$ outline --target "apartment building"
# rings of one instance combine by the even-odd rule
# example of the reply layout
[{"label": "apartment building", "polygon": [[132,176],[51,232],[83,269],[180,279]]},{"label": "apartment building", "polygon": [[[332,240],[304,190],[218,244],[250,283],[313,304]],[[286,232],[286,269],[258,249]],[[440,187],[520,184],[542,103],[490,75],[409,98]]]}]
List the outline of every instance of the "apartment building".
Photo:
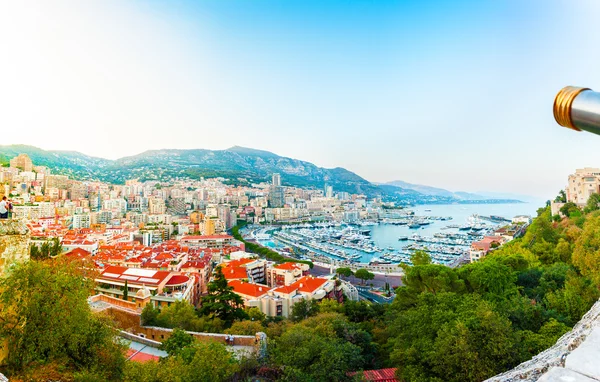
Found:
[{"label": "apartment building", "polygon": [[131,268],[119,266],[108,266],[95,279],[95,290],[99,293],[137,303],[137,308],[143,308],[146,304],[151,303],[156,307],[162,307],[169,306],[176,301],[183,300],[195,304],[199,296],[198,291],[195,287],[196,280],[195,276],[166,271],[147,269]]},{"label": "apartment building", "polygon": [[569,202],[573,202],[579,205],[585,205],[591,194],[596,193],[600,193],[600,168],[585,168],[581,169],[577,169],[574,174],[570,174],[568,178],[568,184],[566,189],[567,201]]},{"label": "apartment building", "polygon": [[311,300],[334,299],[339,301],[343,298],[341,288],[337,287],[334,280],[318,277],[306,276],[289,285],[272,288],[266,285],[248,282],[241,280],[234,280],[227,282],[233,289],[244,301],[245,307],[255,307],[268,316],[277,316],[288,317],[292,310],[293,305],[299,301],[305,299]]}]

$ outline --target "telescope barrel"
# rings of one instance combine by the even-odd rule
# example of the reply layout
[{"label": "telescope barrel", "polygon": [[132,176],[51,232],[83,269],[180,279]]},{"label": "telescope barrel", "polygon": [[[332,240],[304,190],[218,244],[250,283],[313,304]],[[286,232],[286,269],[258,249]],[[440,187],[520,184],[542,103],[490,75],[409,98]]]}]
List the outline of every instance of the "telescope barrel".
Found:
[{"label": "telescope barrel", "polygon": [[559,125],[578,131],[584,130],[596,134],[600,135],[600,93],[595,92],[588,88],[584,88],[568,86],[559,91],[554,102],[554,115],[555,119]]}]

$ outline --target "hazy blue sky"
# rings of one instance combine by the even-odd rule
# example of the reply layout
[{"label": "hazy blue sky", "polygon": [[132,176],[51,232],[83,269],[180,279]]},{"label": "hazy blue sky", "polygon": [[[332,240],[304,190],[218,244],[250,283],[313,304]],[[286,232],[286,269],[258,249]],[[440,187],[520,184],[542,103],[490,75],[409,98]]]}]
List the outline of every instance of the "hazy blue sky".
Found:
[{"label": "hazy blue sky", "polygon": [[552,101],[557,91],[565,85],[578,85],[600,90],[600,1],[322,1],[217,0],[209,1],[22,1],[0,0],[0,144],[25,143],[48,149],[74,149],[90,155],[115,158],[157,148],[198,148],[223,149],[237,145],[267,150],[327,167],[343,166],[372,181],[402,180],[460,190],[494,190],[550,197],[565,184],[567,175],[580,166],[600,166],[600,138],[558,127],[552,117]]}]

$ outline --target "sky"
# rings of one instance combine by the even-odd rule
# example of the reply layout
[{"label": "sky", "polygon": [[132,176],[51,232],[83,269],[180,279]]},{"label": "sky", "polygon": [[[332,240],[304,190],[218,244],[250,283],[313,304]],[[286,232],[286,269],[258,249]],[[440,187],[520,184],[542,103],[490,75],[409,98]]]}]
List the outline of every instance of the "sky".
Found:
[{"label": "sky", "polygon": [[323,167],[344,167],[373,182],[400,180],[454,190],[510,192],[552,198],[566,183],[568,174],[581,167],[600,167],[600,137],[559,127],[552,117],[553,96],[567,84],[600,90],[600,3],[594,0],[542,1],[502,1],[272,0],[130,1],[122,0],[24,1],[0,0],[0,144],[27,144],[51,150],[75,150],[93,156],[115,159],[152,149],[175,148],[225,149],[235,145],[271,151],[279,155],[305,160]]}]

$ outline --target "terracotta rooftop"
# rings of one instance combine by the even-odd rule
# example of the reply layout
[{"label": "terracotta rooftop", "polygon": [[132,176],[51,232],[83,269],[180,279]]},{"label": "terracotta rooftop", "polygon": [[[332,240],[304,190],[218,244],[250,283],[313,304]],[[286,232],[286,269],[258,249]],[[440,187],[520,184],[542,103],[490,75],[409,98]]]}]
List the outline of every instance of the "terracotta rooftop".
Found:
[{"label": "terracotta rooftop", "polygon": [[197,235],[193,236],[186,236],[181,239],[182,241],[189,240],[203,240],[224,239],[233,239],[233,237],[229,235]]},{"label": "terracotta rooftop", "polygon": [[227,280],[246,279],[248,278],[247,272],[246,268],[242,267],[227,267],[222,269],[222,271],[224,275]]},{"label": "terracotta rooftop", "polygon": [[243,295],[257,298],[262,296],[268,293],[269,287],[265,285],[256,284],[252,283],[244,282],[240,280],[234,280],[227,283],[234,288],[234,292]]},{"label": "terracotta rooftop", "polygon": [[285,262],[281,264],[279,264],[274,266],[274,268],[285,270],[290,270],[301,269],[301,267],[298,263],[290,262]]},{"label": "terracotta rooftop", "polygon": [[189,281],[189,277],[184,275],[174,275],[168,280],[166,285],[172,286],[175,285],[179,285],[187,283]]},{"label": "terracotta rooftop", "polygon": [[[362,372],[364,381],[383,382],[399,382],[395,375],[397,368],[385,368],[387,369],[371,370],[366,370]],[[358,373],[354,372],[352,373],[348,373],[348,376],[352,377]]]}]

